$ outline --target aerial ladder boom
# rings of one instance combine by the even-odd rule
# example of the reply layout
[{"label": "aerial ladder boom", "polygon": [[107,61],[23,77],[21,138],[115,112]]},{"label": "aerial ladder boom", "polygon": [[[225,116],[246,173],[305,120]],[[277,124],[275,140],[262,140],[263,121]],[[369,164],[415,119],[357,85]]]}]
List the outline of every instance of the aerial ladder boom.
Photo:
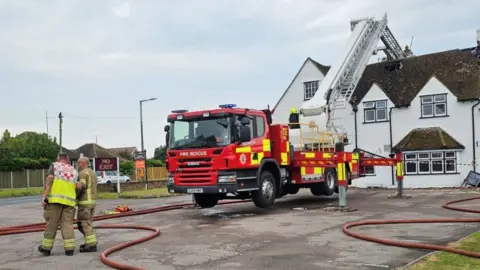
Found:
[{"label": "aerial ladder boom", "polygon": [[338,58],[333,64],[323,80],[320,84],[318,89],[313,97],[304,103],[300,109],[300,114],[305,117],[316,116],[326,113],[327,117],[326,122],[327,130],[333,134],[347,134],[343,124],[343,113],[352,95],[355,88],[362,76],[371,56],[379,50],[377,46],[380,39],[386,46],[381,48],[390,60],[397,59],[401,59],[407,57],[388,27],[387,24],[387,14],[385,14],[381,20],[377,21],[372,17],[351,21],[352,34],[349,39]]}]

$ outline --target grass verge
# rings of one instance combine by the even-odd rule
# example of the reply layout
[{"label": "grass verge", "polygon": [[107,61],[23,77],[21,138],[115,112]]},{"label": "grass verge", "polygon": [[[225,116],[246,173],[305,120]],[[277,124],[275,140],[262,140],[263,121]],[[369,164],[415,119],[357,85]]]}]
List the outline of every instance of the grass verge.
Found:
[{"label": "grass verge", "polygon": [[0,198],[23,197],[26,196],[30,196],[41,195],[43,192],[43,187],[33,187],[31,188],[22,188],[4,189],[0,189]]},{"label": "grass verge", "polygon": [[[122,198],[135,199],[152,198],[156,198],[174,196],[174,194],[168,193],[167,188],[154,188],[156,189],[142,190],[133,190],[122,192],[119,194],[111,192],[100,192],[96,195],[98,199],[115,199]],[[4,189],[0,189],[0,198],[6,198],[19,197],[41,195],[43,192],[43,187],[34,187],[30,188],[22,188]]]},{"label": "grass verge", "polygon": [[176,195],[168,193],[167,188],[154,188],[156,189],[142,190],[134,190],[121,192],[120,194],[115,193],[111,192],[102,192],[98,193],[97,198],[100,199],[116,199],[120,198],[127,199],[136,199],[155,198],[175,196]]},{"label": "grass verge", "polygon": [[[426,257],[418,262],[405,269],[408,270],[416,270],[439,269],[471,270],[480,269],[480,259],[465,256],[444,252],[439,252]],[[449,244],[449,246],[464,250],[472,251],[476,252],[480,252],[480,231],[467,237],[460,241]]]}]

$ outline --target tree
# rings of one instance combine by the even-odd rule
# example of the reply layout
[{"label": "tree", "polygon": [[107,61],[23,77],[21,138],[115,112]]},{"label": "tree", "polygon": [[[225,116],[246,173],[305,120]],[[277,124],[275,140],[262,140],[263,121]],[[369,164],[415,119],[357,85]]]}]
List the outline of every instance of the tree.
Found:
[{"label": "tree", "polygon": [[12,138],[9,131],[5,130],[0,141],[0,170],[5,171],[27,169],[38,169],[47,168],[50,163],[54,161],[58,153],[59,145],[55,143],[55,141],[50,139],[47,134],[43,133],[29,132],[24,132]]},{"label": "tree", "polygon": [[160,146],[156,148],[155,147],[154,154],[154,159],[159,160],[163,162],[166,160],[166,153],[167,149],[166,146]]}]

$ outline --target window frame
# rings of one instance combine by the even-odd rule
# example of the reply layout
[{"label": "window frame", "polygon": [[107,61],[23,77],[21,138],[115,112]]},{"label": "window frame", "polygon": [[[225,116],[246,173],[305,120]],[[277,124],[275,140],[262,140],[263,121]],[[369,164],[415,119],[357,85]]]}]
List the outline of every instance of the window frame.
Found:
[{"label": "window frame", "polygon": [[[458,159],[457,150],[434,150],[430,151],[421,151],[403,152],[403,158],[404,175],[441,175],[458,174],[457,157]],[[420,162],[428,162],[428,172],[420,170]],[[442,167],[441,171],[433,169],[433,162],[440,162]],[[407,166],[410,163],[415,163],[416,172],[410,171],[409,173]],[[451,164],[453,160],[454,170],[447,170],[447,162]],[[424,157],[421,156],[428,155]]]},{"label": "window frame", "polygon": [[[376,173],[375,166],[365,166],[365,176],[376,176]],[[370,168],[374,171],[369,173],[367,171],[367,168]]]},{"label": "window frame", "polygon": [[[385,99],[383,100],[379,100],[367,101],[363,102],[363,109],[364,123],[370,123],[387,122],[389,121],[388,112],[388,101],[389,100]],[[378,116],[378,111],[385,111],[385,118],[383,119],[379,119]],[[373,111],[373,120],[368,120],[367,117],[367,113],[372,113]]]},{"label": "window frame", "polygon": [[[447,95],[448,94],[445,93],[441,94],[436,94],[426,95],[420,96],[420,106],[421,118],[426,118],[447,117],[448,115],[447,107],[448,99]],[[431,106],[432,114],[425,114],[424,110],[424,106]],[[437,105],[443,105],[444,107],[444,113],[437,113]],[[437,99],[440,98],[442,99]],[[425,100],[428,99],[430,100]]]},{"label": "window frame", "polygon": [[[265,121],[264,117],[256,115],[252,115],[253,118],[252,123],[253,121],[252,130],[253,130],[252,139],[256,138],[260,138],[265,136],[265,129],[266,129],[265,125]],[[259,123],[261,123],[263,129],[261,135],[259,132]]]},{"label": "window frame", "polygon": [[319,87],[320,81],[318,80],[311,80],[313,81],[309,81],[303,82],[304,101],[311,100],[309,99],[313,98],[317,91]]}]

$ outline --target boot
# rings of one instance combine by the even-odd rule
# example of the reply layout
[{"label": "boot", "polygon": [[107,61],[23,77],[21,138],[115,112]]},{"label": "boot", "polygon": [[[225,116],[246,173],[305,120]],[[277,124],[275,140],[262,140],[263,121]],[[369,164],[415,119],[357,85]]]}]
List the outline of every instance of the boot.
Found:
[{"label": "boot", "polygon": [[65,250],[65,255],[68,256],[73,256],[74,254],[74,250],[67,250],[66,252]]},{"label": "boot", "polygon": [[41,253],[45,256],[49,256],[51,255],[51,251],[49,250],[44,249],[42,245],[41,245],[39,246],[38,247],[38,251]]},{"label": "boot", "polygon": [[84,245],[80,246],[80,252],[83,253],[92,252],[96,252],[97,250],[97,245],[93,246],[89,246]]}]

